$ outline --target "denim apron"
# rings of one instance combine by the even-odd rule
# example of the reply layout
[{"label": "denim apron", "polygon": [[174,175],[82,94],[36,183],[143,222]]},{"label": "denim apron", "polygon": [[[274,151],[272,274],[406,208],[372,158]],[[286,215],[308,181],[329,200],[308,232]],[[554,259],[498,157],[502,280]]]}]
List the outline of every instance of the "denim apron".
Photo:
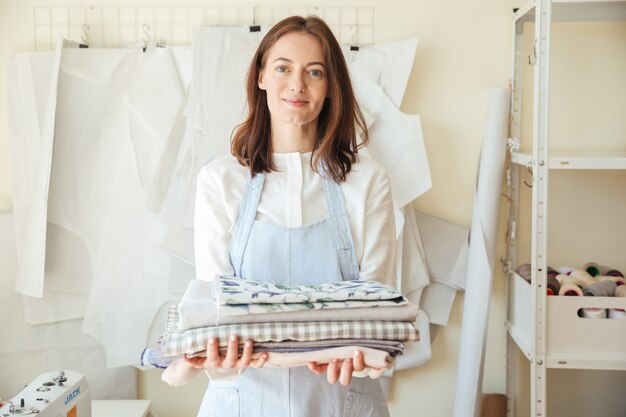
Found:
[{"label": "denim apron", "polygon": [[[329,215],[327,219],[302,227],[285,227],[255,219],[266,174],[262,173],[248,179],[233,232],[230,247],[230,259],[236,275],[248,279],[286,284],[312,285],[327,282],[358,279],[359,271],[343,195],[340,184],[323,177],[324,192]],[[264,369],[249,368],[234,381],[211,380],[200,408],[198,417],[389,417],[386,401],[378,382],[369,378],[353,378],[350,385],[330,384],[326,381],[326,373],[316,375],[304,367],[285,369],[268,368]]]}]

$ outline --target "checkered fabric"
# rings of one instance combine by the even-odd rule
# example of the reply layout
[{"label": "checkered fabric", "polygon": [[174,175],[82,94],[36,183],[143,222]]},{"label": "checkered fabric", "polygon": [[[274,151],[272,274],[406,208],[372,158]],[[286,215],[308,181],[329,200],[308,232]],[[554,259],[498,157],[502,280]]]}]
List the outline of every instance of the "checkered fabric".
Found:
[{"label": "checkered fabric", "polygon": [[410,322],[367,321],[359,322],[303,322],[236,324],[206,327],[182,331],[177,330],[178,314],[175,305],[168,310],[168,330],[163,337],[162,346],[162,355],[167,356],[196,353],[205,350],[209,339],[213,337],[218,338],[220,347],[226,347],[230,334],[235,334],[244,339],[250,339],[256,342],[307,341],[330,339],[359,339],[409,341],[418,341],[418,332]]}]

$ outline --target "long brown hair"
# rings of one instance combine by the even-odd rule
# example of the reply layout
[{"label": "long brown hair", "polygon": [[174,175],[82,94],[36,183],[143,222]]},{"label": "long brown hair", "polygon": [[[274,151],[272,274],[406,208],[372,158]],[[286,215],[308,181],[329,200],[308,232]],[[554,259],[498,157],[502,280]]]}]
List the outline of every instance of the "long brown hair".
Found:
[{"label": "long brown hair", "polygon": [[[311,162],[313,169],[317,170],[320,161],[324,162],[323,170],[338,183],[344,181],[352,166],[358,159],[358,149],[368,143],[368,131],[363,115],[358,105],[350,82],[347,65],[339,44],[326,23],[318,16],[291,16],[274,25],[263,38],[254,56],[248,71],[246,85],[248,113],[247,119],[235,129],[231,143],[231,151],[241,164],[249,167],[253,176],[258,173],[275,171],[271,138],[270,112],[267,103],[266,92],[258,87],[259,74],[265,64],[265,55],[280,37],[292,32],[303,32],[314,36],[321,44],[325,59],[328,77],[328,94],[318,118],[316,143]],[[357,126],[362,132],[362,144],[357,144]]]}]

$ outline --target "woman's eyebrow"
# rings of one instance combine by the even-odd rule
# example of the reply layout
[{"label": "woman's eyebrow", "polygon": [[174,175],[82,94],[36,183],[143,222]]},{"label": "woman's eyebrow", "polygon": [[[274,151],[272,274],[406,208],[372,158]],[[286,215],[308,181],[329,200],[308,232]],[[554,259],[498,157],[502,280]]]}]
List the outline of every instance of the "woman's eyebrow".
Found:
[{"label": "woman's eyebrow", "polygon": [[[308,66],[319,65],[323,67],[326,68],[325,64],[321,62],[317,61],[315,61],[307,63],[307,68]],[[283,61],[290,63],[293,63],[293,61],[287,58],[283,57],[278,57],[272,62]]]}]

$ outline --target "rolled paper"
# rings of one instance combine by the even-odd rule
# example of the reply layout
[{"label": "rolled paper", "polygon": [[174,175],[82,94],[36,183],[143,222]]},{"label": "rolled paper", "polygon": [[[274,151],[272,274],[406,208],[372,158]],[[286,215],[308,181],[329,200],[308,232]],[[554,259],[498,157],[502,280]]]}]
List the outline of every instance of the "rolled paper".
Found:
[{"label": "rolled paper", "polygon": [[594,283],[583,288],[583,294],[586,296],[607,297],[611,297],[614,295],[617,284],[610,280],[602,280]]},{"label": "rolled paper", "polygon": [[616,290],[615,288],[614,296],[619,297],[626,297],[626,285],[620,285],[622,286],[617,286]]},{"label": "rolled paper", "polygon": [[587,262],[582,268],[583,270],[587,272],[593,277],[594,277],[601,274],[601,269],[600,265],[594,262]]},{"label": "rolled paper", "polygon": [[556,277],[554,276],[549,275],[547,279],[547,291],[548,295],[555,295],[559,294],[560,284]]},{"label": "rolled paper", "polygon": [[567,266],[557,267],[557,272],[561,273],[560,274],[568,275],[576,268]]},{"label": "rolled paper", "polygon": [[598,308],[583,308],[582,311],[582,316],[586,318],[606,318],[607,316],[606,309]]},{"label": "rolled paper", "polygon": [[613,319],[618,319],[626,317],[626,311],[623,309],[609,309],[608,312],[608,318]]},{"label": "rolled paper", "polygon": [[602,281],[607,280],[615,282],[617,286],[624,285],[626,281],[623,277],[619,276],[613,276],[601,275],[594,278],[598,281]]},{"label": "rolled paper", "polygon": [[527,263],[521,265],[517,268],[516,273],[529,282],[531,281],[531,265]]},{"label": "rolled paper", "polygon": [[624,276],[622,272],[618,270],[614,269],[607,269],[603,274],[603,275],[608,276],[621,277],[623,278]]},{"label": "rolled paper", "polygon": [[564,280],[561,284],[560,288],[557,295],[564,296],[583,296],[582,289],[571,280]]},{"label": "rolled paper", "polygon": [[569,277],[572,278],[576,279],[577,284],[582,287],[587,286],[594,283],[595,281],[593,277],[586,271],[577,269],[575,269],[569,273]]}]

